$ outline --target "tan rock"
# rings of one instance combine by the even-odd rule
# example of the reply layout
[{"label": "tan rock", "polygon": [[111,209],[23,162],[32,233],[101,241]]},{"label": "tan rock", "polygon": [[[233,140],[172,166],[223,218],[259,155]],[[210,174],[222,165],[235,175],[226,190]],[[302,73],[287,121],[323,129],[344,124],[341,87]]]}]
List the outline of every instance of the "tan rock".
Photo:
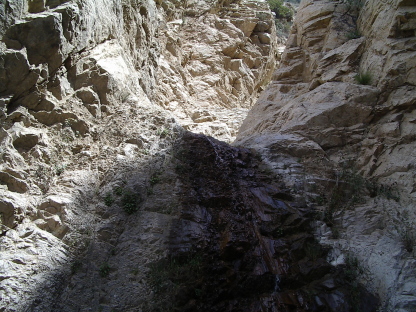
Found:
[{"label": "tan rock", "polygon": [[[276,44],[275,28],[271,26],[273,22],[272,16],[263,2],[254,3],[250,1],[242,1],[231,5],[221,4],[216,8],[222,12],[220,17],[212,12],[204,16],[203,20],[189,16],[181,23],[173,21],[168,23],[166,31],[167,43],[172,51],[162,54],[159,70],[158,102],[164,107],[170,107],[176,117],[187,125],[192,118],[192,113],[200,107],[214,111],[223,108],[229,108],[250,107],[274,66],[274,55],[273,48]],[[188,3],[188,6],[200,10],[207,4],[203,1]],[[208,128],[212,118],[199,119],[197,123],[205,123]],[[237,129],[228,128],[223,133],[231,132],[235,133]],[[197,29],[202,34],[197,37],[193,35]],[[201,125],[211,134],[216,133],[217,130],[210,131]],[[173,106],[169,104],[177,102],[182,104]],[[232,137],[224,138],[229,142]],[[218,124],[212,124],[216,129]]]},{"label": "tan rock", "polygon": [[26,55],[20,51],[8,50],[0,51],[1,58],[0,59],[0,95],[9,95],[18,96],[29,89],[34,86],[38,79],[39,73],[35,70],[31,70],[30,66],[27,59]]}]

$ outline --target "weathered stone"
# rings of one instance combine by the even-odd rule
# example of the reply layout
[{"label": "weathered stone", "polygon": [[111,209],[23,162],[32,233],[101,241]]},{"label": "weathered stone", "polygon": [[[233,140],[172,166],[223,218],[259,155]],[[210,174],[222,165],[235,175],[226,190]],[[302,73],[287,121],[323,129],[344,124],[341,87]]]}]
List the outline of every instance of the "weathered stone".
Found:
[{"label": "weathered stone", "polygon": [[1,199],[0,202],[0,208],[2,224],[10,228],[14,227],[15,218],[14,205],[9,201],[5,199]]},{"label": "weathered stone", "polygon": [[1,184],[6,184],[9,191],[13,192],[24,193],[28,191],[28,185],[22,180],[6,172],[0,172],[0,180]]},{"label": "weathered stone", "polygon": [[270,44],[271,42],[271,36],[269,34],[265,33],[260,33],[259,32],[258,37],[260,41],[260,43],[265,44]]},{"label": "weathered stone", "polygon": [[254,32],[265,32],[270,29],[272,25],[270,25],[270,23],[264,21],[260,21],[258,22],[257,23],[255,29],[254,27]]},{"label": "weathered stone", "polygon": [[44,11],[45,9],[46,0],[29,0],[29,4],[28,2],[29,7],[28,9],[30,13],[38,13]]},{"label": "weathered stone", "polygon": [[99,103],[99,99],[98,96],[91,88],[87,87],[85,88],[78,89],[75,93],[75,97],[76,96],[81,100],[82,100],[84,104],[97,104]]},{"label": "weathered stone", "polygon": [[[396,218],[406,217],[411,225],[415,184],[413,168],[415,120],[414,105],[413,9],[409,1],[367,1],[358,18],[362,38],[349,40],[348,32],[355,30],[356,8],[349,8],[347,2],[303,0],[279,71],[242,127],[238,143],[259,149],[265,162],[261,163],[246,149],[232,148],[211,138],[183,133],[172,117],[193,131],[209,134],[231,141],[247,112],[269,80],[276,56],[274,20],[264,1],[163,1],[143,0],[130,3],[110,0],[67,1],[9,0],[0,6],[1,62],[0,67],[1,173],[2,212],[0,309],[44,311],[105,310],[152,309],[152,304],[162,303],[160,310],[169,309],[173,301],[179,304],[179,310],[223,311],[230,310],[302,310],[349,309],[348,288],[338,276],[323,276],[330,268],[321,255],[307,254],[306,247],[314,241],[308,221],[317,217],[310,202],[315,200],[323,210],[324,195],[343,178],[340,172],[356,158],[359,170],[386,183],[400,182],[408,209],[404,210],[392,200],[345,210],[345,215],[336,214],[334,223],[340,226],[341,239],[333,240],[336,232],[321,226],[322,242],[336,248],[331,259],[336,266],[346,262],[342,250],[352,250],[374,271],[372,285],[386,299],[388,310],[413,309],[414,263],[403,262],[409,253],[395,233]],[[169,287],[180,280],[177,294],[167,305],[159,293],[149,273],[153,264],[167,256],[164,269],[184,265],[184,274],[168,275]],[[371,86],[360,86],[353,77],[371,71]],[[127,215],[129,205],[136,202],[140,196],[139,212]],[[361,296],[369,305],[361,310],[373,311],[378,303]],[[331,287],[321,287],[332,278]],[[285,179],[291,191],[281,185]]]},{"label": "weathered stone", "polygon": [[[226,128],[221,128],[219,123],[213,123],[213,119],[207,118],[198,120],[198,126],[191,126],[196,131],[230,141],[237,129],[235,125],[240,124],[242,120],[233,116],[231,109],[242,107],[250,107],[256,98],[265,77],[269,75],[274,64],[274,58],[273,47],[277,45],[275,28],[271,26],[273,22],[272,16],[265,3],[244,1],[240,3],[233,3],[231,7],[224,3],[219,3],[218,7],[222,12],[220,16],[213,12],[208,13],[202,25],[197,17],[189,16],[184,20],[168,22],[166,32],[167,43],[172,51],[163,54],[160,64],[158,78],[159,83],[157,99],[158,103],[172,111],[177,118],[185,125],[189,124],[191,119],[195,121],[191,114],[200,107],[210,111],[210,116],[215,116],[214,111],[224,110],[228,109],[231,117]],[[190,2],[188,6],[202,12],[205,1]],[[262,39],[255,42],[253,35],[254,27]],[[196,29],[202,33],[196,37],[192,35]],[[181,103],[174,106],[168,103]]]},{"label": "weathered stone", "polygon": [[7,50],[3,51],[0,51],[0,95],[12,95],[17,97],[34,86],[37,81],[39,74],[32,70],[29,65],[25,55],[20,51]]},{"label": "weathered stone", "polygon": [[68,52],[66,51],[68,43],[63,35],[62,22],[61,23],[62,16],[55,13],[49,13],[48,15],[36,16],[29,20],[15,25],[11,27],[7,35],[11,39],[16,40],[26,47],[28,60],[30,64],[37,65],[44,63],[48,63],[49,71],[52,72],[58,68],[66,57]]}]

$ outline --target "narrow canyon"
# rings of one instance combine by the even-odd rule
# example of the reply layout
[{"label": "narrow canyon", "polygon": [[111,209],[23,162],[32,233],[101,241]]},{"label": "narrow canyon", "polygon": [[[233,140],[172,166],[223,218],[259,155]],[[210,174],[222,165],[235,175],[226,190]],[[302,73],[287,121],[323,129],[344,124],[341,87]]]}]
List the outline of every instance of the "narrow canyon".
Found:
[{"label": "narrow canyon", "polygon": [[0,312],[69,312],[74,311],[133,312],[204,311],[277,312],[301,311],[366,312],[416,312],[416,0],[137,0],[1,0],[0,11]]}]

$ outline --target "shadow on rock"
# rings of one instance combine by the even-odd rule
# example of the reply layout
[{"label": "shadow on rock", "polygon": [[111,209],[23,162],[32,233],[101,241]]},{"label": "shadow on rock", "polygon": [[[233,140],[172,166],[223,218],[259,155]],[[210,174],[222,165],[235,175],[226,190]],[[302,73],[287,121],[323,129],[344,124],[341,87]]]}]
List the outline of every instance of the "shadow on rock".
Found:
[{"label": "shadow on rock", "polygon": [[251,150],[234,147],[205,136],[187,132],[175,146],[172,161],[180,186],[180,206],[178,217],[173,220],[168,243],[169,256],[150,265],[150,280],[155,290],[156,304],[150,307],[151,311],[346,311],[353,311],[357,307],[362,311],[376,311],[377,299],[367,292],[354,279],[348,280],[343,273],[343,268],[334,268],[325,260],[327,252],[315,241],[310,224],[314,216],[314,209],[294,200],[289,189],[268,171]]},{"label": "shadow on rock", "polygon": [[[72,246],[72,252],[77,255],[69,265],[50,275],[38,289],[31,305],[25,311],[197,311],[376,311],[379,301],[361,286],[353,272],[353,267],[333,267],[325,260],[327,252],[314,239],[311,223],[315,213],[313,208],[294,200],[291,193],[279,179],[271,174],[252,150],[230,146],[207,136],[185,132],[171,142],[170,148],[146,161],[110,170],[101,182],[98,190],[85,190],[84,194],[91,194],[92,210],[76,210],[80,218],[84,218],[82,224],[64,237],[64,242]],[[54,289],[53,302],[43,300],[42,293]]]}]

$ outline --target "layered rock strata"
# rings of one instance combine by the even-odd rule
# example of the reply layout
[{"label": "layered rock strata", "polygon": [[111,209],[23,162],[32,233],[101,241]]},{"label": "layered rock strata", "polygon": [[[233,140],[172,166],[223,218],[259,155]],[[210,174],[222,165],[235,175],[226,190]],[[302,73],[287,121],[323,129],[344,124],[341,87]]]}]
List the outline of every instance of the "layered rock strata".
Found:
[{"label": "layered rock strata", "polygon": [[[415,60],[415,4],[411,1],[312,1],[306,0],[301,2],[280,66],[274,74],[272,81],[244,122],[237,138],[237,144],[254,147],[262,153],[275,171],[285,176],[288,183],[295,186],[330,215],[327,224],[335,225],[336,235],[331,236],[331,231],[323,223],[320,232],[324,241],[345,251],[353,252],[372,275],[369,283],[385,300],[385,311],[411,311],[416,308],[415,275],[416,262],[413,256],[415,241],[415,175],[414,162],[415,141],[414,108],[416,93],[414,76]],[[335,257],[334,264],[343,260]]]}]

